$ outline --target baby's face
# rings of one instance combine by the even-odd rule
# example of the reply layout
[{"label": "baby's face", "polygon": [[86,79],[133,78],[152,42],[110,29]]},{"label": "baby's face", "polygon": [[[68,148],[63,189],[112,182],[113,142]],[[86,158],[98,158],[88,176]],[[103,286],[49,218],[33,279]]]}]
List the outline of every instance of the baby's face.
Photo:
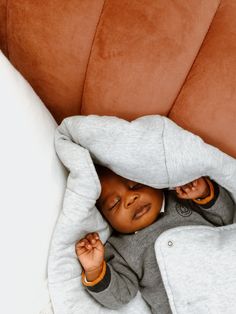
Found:
[{"label": "baby's face", "polygon": [[152,188],[124,178],[115,174],[112,171],[108,170],[100,176],[100,180],[102,188],[102,192],[98,201],[98,207],[112,227],[116,230],[122,233],[131,233],[146,227],[153,223],[157,218],[161,208],[163,199],[163,192],[160,190]]}]

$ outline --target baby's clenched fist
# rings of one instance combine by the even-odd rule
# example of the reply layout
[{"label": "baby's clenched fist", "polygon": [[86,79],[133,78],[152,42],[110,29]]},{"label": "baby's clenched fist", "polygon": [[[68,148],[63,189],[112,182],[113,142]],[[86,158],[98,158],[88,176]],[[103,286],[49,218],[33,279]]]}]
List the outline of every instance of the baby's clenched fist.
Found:
[{"label": "baby's clenched fist", "polygon": [[210,193],[210,189],[206,179],[203,177],[202,177],[182,186],[176,187],[175,189],[178,197],[182,199],[191,199],[206,198]]},{"label": "baby's clenched fist", "polygon": [[76,254],[85,272],[86,277],[88,281],[92,281],[99,277],[100,273],[101,273],[104,259],[104,247],[99,237],[98,233],[90,233],[76,243],[75,248]]}]

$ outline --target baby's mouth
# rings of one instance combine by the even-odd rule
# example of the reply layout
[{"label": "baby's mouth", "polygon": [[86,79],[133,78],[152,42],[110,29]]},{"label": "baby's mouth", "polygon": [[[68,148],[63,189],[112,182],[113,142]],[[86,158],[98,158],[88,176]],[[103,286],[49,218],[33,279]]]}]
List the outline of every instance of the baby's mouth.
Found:
[{"label": "baby's mouth", "polygon": [[144,205],[143,205],[139,207],[136,209],[134,214],[133,219],[137,220],[138,219],[147,213],[151,208],[151,204],[149,203]]}]

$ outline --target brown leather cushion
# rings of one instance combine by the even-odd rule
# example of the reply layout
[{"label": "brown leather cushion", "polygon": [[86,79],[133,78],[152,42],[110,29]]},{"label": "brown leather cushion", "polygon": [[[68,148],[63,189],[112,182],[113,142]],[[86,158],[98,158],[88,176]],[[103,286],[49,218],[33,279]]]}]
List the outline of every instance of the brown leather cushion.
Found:
[{"label": "brown leather cushion", "polygon": [[181,91],[170,113],[170,118],[174,120],[183,127],[199,135],[208,142],[220,148],[236,158],[236,60],[236,1],[228,1],[223,1],[215,16],[210,28],[197,57]]},{"label": "brown leather cushion", "polygon": [[207,141],[236,157],[236,144],[234,140],[236,133],[236,108],[235,104],[236,92],[236,81],[234,73],[236,68],[235,49],[236,3],[229,0],[223,0],[219,6],[220,0],[181,0],[177,1],[165,0],[118,1],[114,0],[74,0],[70,1],[56,0],[47,2],[26,0],[12,1],[0,0],[0,45],[6,55],[29,81],[59,123],[66,116],[77,114],[99,114],[116,115],[130,120],[145,114],[161,114],[169,116],[182,126],[200,135]]}]

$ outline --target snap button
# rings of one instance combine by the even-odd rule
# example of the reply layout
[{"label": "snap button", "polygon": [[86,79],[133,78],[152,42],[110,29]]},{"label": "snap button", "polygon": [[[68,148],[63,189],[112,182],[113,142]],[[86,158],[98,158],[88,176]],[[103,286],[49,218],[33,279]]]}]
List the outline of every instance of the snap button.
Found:
[{"label": "snap button", "polygon": [[173,242],[172,241],[168,241],[168,246],[171,247],[173,246]]}]

